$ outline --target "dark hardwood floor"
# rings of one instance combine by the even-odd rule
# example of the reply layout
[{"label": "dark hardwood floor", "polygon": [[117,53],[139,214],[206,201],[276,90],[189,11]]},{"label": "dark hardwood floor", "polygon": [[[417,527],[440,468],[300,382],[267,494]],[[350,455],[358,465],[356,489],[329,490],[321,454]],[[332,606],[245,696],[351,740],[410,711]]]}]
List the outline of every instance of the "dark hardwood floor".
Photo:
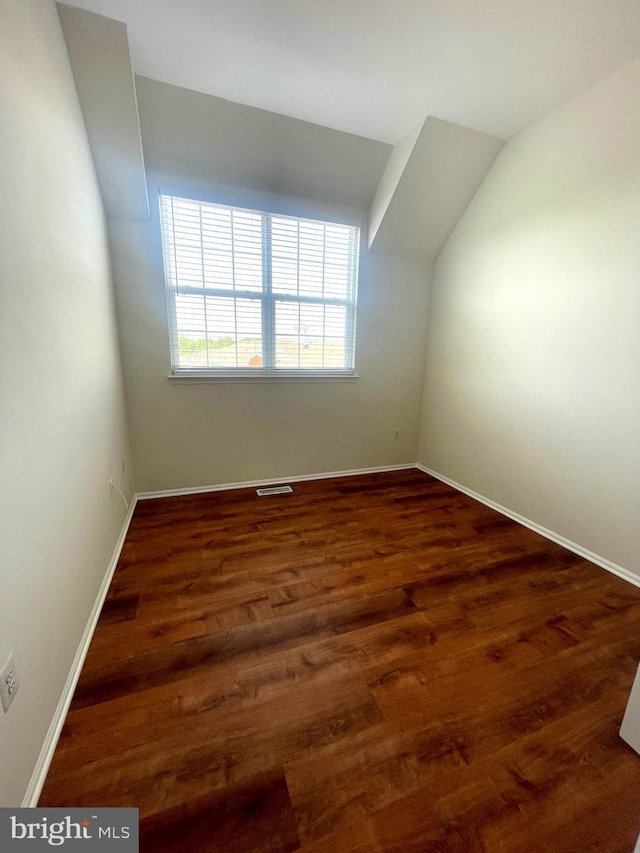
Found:
[{"label": "dark hardwood floor", "polygon": [[617,736],[640,654],[640,590],[417,470],[297,483],[292,494],[260,498],[249,489],[139,502],[40,801],[41,806],[139,806],[142,851],[317,853],[420,853],[424,851],[484,851],[488,853],[631,853],[640,828],[640,758]]}]

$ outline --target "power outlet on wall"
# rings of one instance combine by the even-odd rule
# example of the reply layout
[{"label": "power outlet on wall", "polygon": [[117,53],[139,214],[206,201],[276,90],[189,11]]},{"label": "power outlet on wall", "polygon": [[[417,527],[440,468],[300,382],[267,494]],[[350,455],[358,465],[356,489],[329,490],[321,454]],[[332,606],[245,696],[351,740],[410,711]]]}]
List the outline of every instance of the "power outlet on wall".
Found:
[{"label": "power outlet on wall", "polygon": [[10,655],[0,674],[0,696],[4,711],[7,712],[12,701],[18,689],[19,685],[14,663],[13,654]]}]

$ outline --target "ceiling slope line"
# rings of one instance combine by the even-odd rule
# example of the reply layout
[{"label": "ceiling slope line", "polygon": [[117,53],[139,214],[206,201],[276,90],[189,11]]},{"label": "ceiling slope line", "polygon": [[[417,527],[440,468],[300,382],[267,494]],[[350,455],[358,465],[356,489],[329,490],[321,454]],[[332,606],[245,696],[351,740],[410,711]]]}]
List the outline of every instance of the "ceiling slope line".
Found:
[{"label": "ceiling slope line", "polygon": [[394,251],[428,262],[434,261],[493,165],[504,144],[503,140],[462,126],[428,116],[421,125],[401,140],[392,151],[370,207],[369,218],[369,249],[383,244]]},{"label": "ceiling slope line", "polygon": [[149,219],[150,212],[134,77],[130,54],[127,28],[124,23],[86,10],[59,3],[57,8],[65,40],[106,214],[111,219],[140,221]]}]

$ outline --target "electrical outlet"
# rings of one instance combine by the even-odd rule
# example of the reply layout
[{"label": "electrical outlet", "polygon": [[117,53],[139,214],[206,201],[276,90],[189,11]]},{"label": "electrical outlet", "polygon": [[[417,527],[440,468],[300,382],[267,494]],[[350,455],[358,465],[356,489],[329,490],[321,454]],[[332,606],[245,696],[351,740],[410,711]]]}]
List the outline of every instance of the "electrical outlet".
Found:
[{"label": "electrical outlet", "polygon": [[4,712],[8,711],[10,705],[18,689],[19,685],[12,653],[8,659],[0,674],[0,696]]},{"label": "electrical outlet", "polygon": [[397,428],[393,430],[393,440],[399,440],[400,434],[400,430]]}]

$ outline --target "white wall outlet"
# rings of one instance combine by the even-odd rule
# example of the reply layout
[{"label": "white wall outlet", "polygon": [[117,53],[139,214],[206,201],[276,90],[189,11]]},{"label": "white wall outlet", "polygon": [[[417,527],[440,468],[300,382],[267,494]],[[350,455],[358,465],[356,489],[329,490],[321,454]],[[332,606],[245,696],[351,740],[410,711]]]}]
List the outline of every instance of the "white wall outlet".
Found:
[{"label": "white wall outlet", "polygon": [[18,689],[19,685],[14,663],[13,654],[11,654],[0,673],[0,696],[4,712],[8,711],[10,705]]},{"label": "white wall outlet", "polygon": [[395,428],[393,431],[393,440],[399,440],[400,435],[400,431],[399,428]]}]

